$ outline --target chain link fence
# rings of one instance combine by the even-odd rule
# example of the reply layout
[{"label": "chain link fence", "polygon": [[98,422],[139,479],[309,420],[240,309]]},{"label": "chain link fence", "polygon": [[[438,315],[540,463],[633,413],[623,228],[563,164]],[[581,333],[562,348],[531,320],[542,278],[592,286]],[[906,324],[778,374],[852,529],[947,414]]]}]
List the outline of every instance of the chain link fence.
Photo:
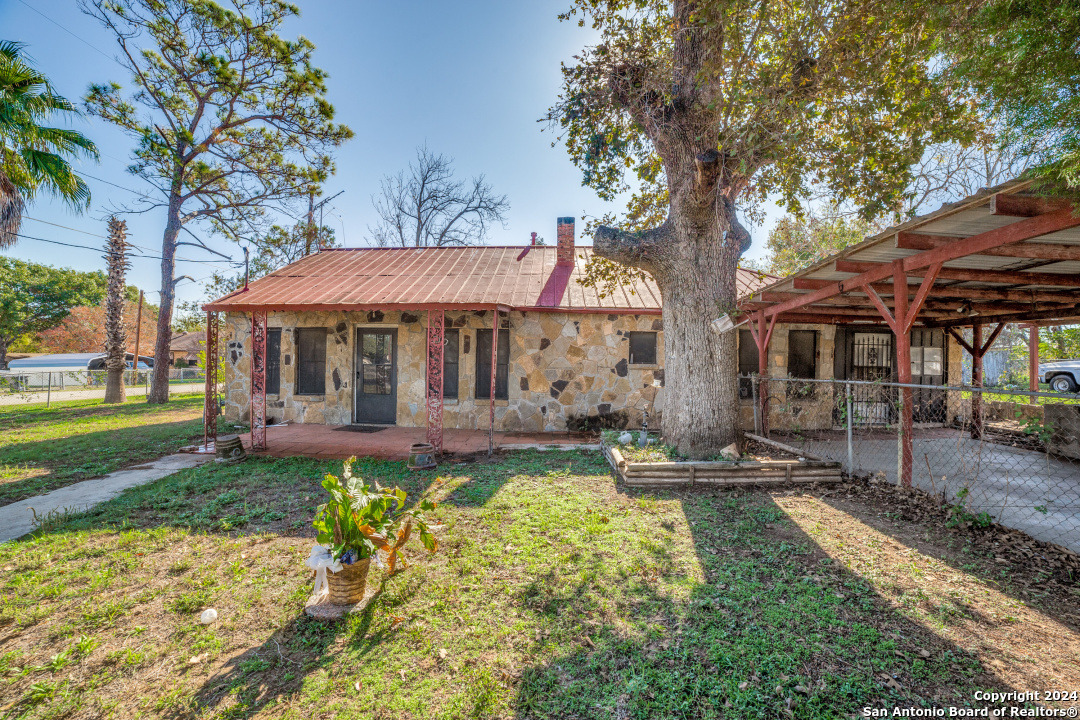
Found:
[{"label": "chain link fence", "polygon": [[[0,374],[0,406],[42,404],[48,406],[56,402],[100,398],[104,398],[107,370],[55,370],[51,371],[29,372],[7,371]],[[172,392],[199,392],[205,389],[205,374],[201,368],[172,368],[168,370]],[[154,370],[124,370],[126,393],[129,397],[148,394]]]},{"label": "chain link fence", "polygon": [[[771,438],[830,460],[841,462],[849,473],[880,478],[888,483],[898,484],[903,388],[910,389],[914,419],[912,484],[956,509],[954,516],[975,524],[996,522],[1080,553],[1080,395],[1035,393],[986,388],[916,385],[881,382],[772,378],[767,381],[768,434]],[[754,387],[754,424],[760,433],[763,424],[755,378],[741,378]]]}]

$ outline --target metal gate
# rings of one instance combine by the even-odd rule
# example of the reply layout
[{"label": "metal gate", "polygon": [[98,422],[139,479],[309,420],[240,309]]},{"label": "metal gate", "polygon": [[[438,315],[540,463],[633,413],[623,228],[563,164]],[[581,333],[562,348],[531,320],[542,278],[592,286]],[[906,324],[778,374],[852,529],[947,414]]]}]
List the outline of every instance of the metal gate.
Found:
[{"label": "metal gate", "polygon": [[[856,332],[852,334],[850,372],[850,379],[871,382],[890,382],[893,374],[893,337],[891,333],[871,332]],[[894,406],[892,390],[874,385],[853,385],[852,390],[852,404],[853,426],[881,425],[889,424],[893,418]]]}]

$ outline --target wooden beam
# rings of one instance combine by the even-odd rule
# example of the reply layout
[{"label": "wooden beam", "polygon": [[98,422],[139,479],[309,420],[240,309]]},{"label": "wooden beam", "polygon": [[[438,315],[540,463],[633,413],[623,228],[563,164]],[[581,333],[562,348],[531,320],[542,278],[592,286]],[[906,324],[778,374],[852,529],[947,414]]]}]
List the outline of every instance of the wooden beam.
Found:
[{"label": "wooden beam", "polygon": [[[1037,242],[1019,242],[1014,244],[988,248],[968,254],[1059,261],[1073,261],[1080,260],[1080,246]],[[970,238],[899,232],[897,236],[896,247],[901,249],[920,250],[932,250],[950,247]]]},{"label": "wooden beam", "polygon": [[[934,298],[945,297],[963,299],[993,301],[1034,302],[1071,302],[1077,297],[1075,293],[1038,290],[983,288],[972,288],[934,285],[932,292]],[[805,279],[797,283],[798,289],[815,290],[830,286],[835,281]],[[885,283],[875,283],[870,286],[881,298],[892,297],[893,286]],[[863,287],[845,293],[844,297],[860,296],[864,291]],[[775,293],[776,296],[785,295],[789,298],[803,296],[796,293]],[[909,285],[909,292],[917,291],[919,286]],[[827,299],[819,302],[830,304]],[[763,297],[766,301],[769,297]]]},{"label": "wooden beam", "polygon": [[1026,312],[985,314],[945,319],[934,319],[923,322],[924,327],[967,326],[989,324],[1002,322],[1007,323],[1014,323],[1038,320],[1057,320],[1062,324],[1071,324],[1080,322],[1080,305],[1075,306],[1056,308]]},{"label": "wooden beam", "polygon": [[999,216],[1032,217],[1072,207],[1074,202],[1072,199],[1059,197],[1045,197],[1022,195],[1010,195],[999,193],[991,197],[991,214]]},{"label": "wooden beam", "polygon": [[[1034,272],[1018,270],[1009,270],[1003,271],[951,268],[942,267],[937,276],[942,280],[953,280],[965,282],[989,282],[1007,284],[1042,285],[1068,287],[1080,287],[1080,279],[1073,274],[1063,273]],[[837,272],[863,273],[888,263],[859,261],[837,260],[835,264]],[[912,271],[912,275],[921,275],[921,271]]]}]

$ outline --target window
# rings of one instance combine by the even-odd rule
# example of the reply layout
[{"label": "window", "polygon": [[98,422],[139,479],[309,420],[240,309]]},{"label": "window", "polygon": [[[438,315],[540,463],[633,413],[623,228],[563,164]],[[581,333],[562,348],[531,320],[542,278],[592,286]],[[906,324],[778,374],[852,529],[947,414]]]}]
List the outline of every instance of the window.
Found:
[{"label": "window", "polygon": [[[790,330],[788,337],[788,374],[790,378],[816,379],[816,344],[817,332],[805,330]],[[811,397],[815,391],[813,383],[788,382],[788,395],[798,397]]]},{"label": "window", "polygon": [[753,395],[752,380],[748,377],[743,377],[757,374],[759,370],[759,357],[758,350],[751,331],[747,330],[739,330],[738,355],[739,395],[740,399],[751,399]]},{"label": "window", "polygon": [[297,333],[297,377],[296,394],[325,394],[325,384],[326,328],[298,328]]},{"label": "window", "polygon": [[446,399],[458,399],[459,385],[459,353],[460,331],[456,329],[446,329],[444,333],[443,364],[443,394]]},{"label": "window", "polygon": [[267,330],[265,369],[266,374],[265,387],[267,395],[275,395],[280,393],[280,370],[281,328],[271,328]]},{"label": "window", "polygon": [[[492,330],[478,330],[476,346],[476,377],[477,381],[475,397],[479,399],[490,399],[492,335]],[[496,360],[495,399],[508,399],[509,330],[499,330]]]},{"label": "window", "polygon": [[657,332],[629,332],[629,363],[633,365],[655,365],[657,361]]}]

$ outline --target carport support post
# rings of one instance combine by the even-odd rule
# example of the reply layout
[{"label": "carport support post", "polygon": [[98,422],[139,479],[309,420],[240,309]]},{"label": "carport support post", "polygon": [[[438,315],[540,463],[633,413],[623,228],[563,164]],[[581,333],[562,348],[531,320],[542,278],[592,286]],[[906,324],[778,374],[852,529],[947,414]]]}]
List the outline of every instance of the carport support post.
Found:
[{"label": "carport support post", "polygon": [[250,385],[251,396],[250,409],[251,447],[252,451],[261,451],[266,449],[266,391],[265,382],[266,338],[267,312],[263,310],[254,310],[252,314]]},{"label": "carport support post", "polygon": [[757,399],[759,404],[760,430],[761,436],[769,437],[768,401],[769,397],[768,388],[768,347],[775,324],[777,315],[771,316],[767,322],[763,311],[758,311],[748,325],[758,350],[758,362]]},{"label": "carport support post", "polygon": [[[974,323],[972,330],[972,386],[980,389],[983,385],[982,326]],[[975,439],[981,439],[983,432],[982,411],[981,407],[982,395],[981,391],[977,390],[972,393],[971,410],[971,437]]]},{"label": "carport support post", "polygon": [[1028,346],[1029,352],[1029,390],[1037,393],[1039,380],[1038,374],[1039,354],[1039,327],[1033,323],[1029,328]]},{"label": "carport support post", "polygon": [[441,309],[428,309],[427,351],[426,397],[427,415],[427,442],[432,445],[436,453],[441,453],[443,442],[443,420],[444,386],[443,370],[445,329],[445,311]]}]

